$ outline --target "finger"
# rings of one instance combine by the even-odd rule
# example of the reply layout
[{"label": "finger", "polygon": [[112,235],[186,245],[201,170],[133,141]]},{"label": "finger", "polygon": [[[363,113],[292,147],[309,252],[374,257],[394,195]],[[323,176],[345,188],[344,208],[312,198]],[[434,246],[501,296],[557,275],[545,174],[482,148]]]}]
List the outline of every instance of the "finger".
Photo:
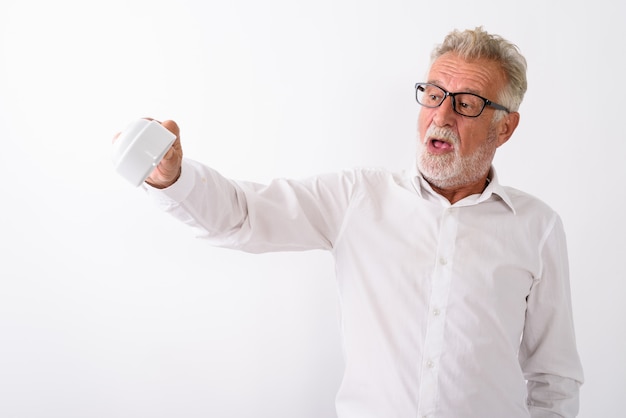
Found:
[{"label": "finger", "polygon": [[169,120],[168,120],[161,122],[162,127],[163,126],[171,132],[177,136],[175,137],[179,140],[180,130],[178,126],[175,121]]},{"label": "finger", "polygon": [[174,146],[173,146],[169,148],[169,149],[166,153],[163,158],[163,160],[169,160],[175,157],[176,152],[174,148]]}]

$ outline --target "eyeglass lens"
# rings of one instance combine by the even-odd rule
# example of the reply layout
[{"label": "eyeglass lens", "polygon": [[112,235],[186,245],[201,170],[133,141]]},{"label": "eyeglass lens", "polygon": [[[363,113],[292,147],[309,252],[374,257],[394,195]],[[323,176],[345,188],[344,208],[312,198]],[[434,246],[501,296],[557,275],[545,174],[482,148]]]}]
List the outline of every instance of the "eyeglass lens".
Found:
[{"label": "eyeglass lens", "polygon": [[[451,100],[453,101],[455,111],[463,115],[474,117],[479,115],[485,106],[485,101],[480,97],[470,93],[455,93],[451,94]],[[440,106],[448,94],[442,89],[437,86],[429,84],[418,84],[416,91],[417,102],[426,107],[430,107],[432,108]]]}]

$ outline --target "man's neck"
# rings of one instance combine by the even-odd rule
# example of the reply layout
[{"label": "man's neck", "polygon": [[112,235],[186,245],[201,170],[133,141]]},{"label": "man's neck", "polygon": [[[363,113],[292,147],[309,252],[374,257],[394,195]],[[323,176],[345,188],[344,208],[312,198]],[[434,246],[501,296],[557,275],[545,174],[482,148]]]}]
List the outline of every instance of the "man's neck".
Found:
[{"label": "man's neck", "polygon": [[452,204],[453,204],[471,195],[482,193],[489,183],[488,174],[487,174],[475,182],[456,187],[448,188],[442,188],[438,187],[427,180],[433,190],[448,200]]}]

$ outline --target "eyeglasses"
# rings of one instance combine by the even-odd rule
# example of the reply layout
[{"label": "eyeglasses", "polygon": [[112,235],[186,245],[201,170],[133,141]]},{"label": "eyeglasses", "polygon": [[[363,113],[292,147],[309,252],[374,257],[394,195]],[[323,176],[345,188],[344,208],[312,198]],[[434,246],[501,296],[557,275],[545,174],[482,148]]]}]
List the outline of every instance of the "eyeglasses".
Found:
[{"label": "eyeglasses", "polygon": [[454,111],[462,116],[471,117],[479,117],[487,105],[495,109],[510,112],[507,108],[502,105],[495,103],[485,98],[475,94],[466,92],[455,93],[451,93],[434,84],[428,83],[416,83],[415,87],[416,93],[416,99],[419,104],[428,108],[435,108],[440,106],[448,96],[451,98]]}]

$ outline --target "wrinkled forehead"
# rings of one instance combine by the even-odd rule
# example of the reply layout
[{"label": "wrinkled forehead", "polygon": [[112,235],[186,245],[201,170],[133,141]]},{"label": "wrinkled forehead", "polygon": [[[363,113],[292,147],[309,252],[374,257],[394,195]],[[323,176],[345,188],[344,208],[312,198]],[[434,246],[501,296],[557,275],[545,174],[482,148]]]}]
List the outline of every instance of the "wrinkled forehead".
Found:
[{"label": "wrinkled forehead", "polygon": [[482,58],[470,60],[464,59],[453,53],[446,53],[438,58],[431,64],[426,81],[438,85],[451,92],[470,92],[491,97],[497,95],[504,86],[506,81],[505,74],[499,63],[493,60]]}]

